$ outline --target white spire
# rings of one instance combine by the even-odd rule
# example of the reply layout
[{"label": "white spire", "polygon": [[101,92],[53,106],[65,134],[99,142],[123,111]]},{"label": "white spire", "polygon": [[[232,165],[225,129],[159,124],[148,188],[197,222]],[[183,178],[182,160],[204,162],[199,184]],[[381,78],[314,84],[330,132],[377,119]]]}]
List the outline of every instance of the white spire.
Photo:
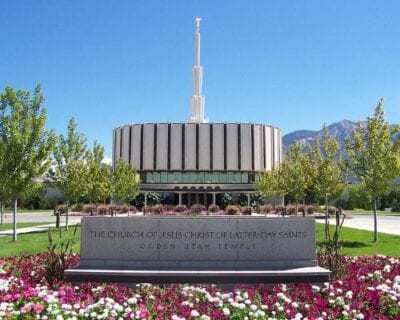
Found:
[{"label": "white spire", "polygon": [[201,123],[209,122],[207,121],[209,120],[204,118],[204,110],[205,98],[202,94],[202,88],[203,68],[200,64],[200,24],[201,18],[197,17],[195,19],[194,51],[194,55],[193,78],[193,95],[191,98],[191,116],[188,122]]}]

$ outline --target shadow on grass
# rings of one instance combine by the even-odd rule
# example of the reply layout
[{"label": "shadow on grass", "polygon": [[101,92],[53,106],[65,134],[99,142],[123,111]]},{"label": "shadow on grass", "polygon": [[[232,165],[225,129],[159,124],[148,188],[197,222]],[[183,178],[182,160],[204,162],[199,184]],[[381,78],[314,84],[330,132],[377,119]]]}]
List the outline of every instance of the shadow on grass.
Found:
[{"label": "shadow on grass", "polygon": [[371,245],[363,242],[357,241],[343,241],[342,243],[344,248],[357,248],[370,247]]}]

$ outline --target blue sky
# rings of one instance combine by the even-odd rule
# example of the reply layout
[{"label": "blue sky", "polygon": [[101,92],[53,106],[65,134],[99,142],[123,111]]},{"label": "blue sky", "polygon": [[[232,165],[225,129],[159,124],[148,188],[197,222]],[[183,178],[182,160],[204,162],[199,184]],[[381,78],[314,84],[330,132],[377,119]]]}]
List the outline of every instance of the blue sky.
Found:
[{"label": "blue sky", "polygon": [[378,99],[384,96],[387,119],[400,124],[400,1],[218,1],[75,1],[1,0],[0,8],[0,88],[10,85],[17,88],[33,89],[36,83],[41,83],[45,95],[49,121],[47,126],[63,133],[68,119],[73,116],[78,120],[80,130],[86,134],[91,145],[96,138],[106,149],[106,155],[110,158],[113,127],[131,123],[150,122],[183,121],[189,116],[189,103],[192,92],[191,76],[193,61],[193,20],[196,15],[202,17],[202,64],[204,68],[204,94],[206,98],[206,115],[211,121],[260,122],[279,126],[285,134],[298,129],[320,129],[323,123],[330,123],[344,119],[360,120],[371,114]]}]

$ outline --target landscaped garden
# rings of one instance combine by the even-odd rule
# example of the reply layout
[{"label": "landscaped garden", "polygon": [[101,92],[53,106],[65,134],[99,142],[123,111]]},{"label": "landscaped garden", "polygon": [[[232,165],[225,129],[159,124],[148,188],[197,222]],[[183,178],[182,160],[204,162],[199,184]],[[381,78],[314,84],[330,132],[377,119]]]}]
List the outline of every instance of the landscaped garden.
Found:
[{"label": "landscaped garden", "polygon": [[[288,285],[277,285],[272,288],[263,286],[253,287],[239,287],[229,290],[225,290],[212,285],[172,285],[163,287],[143,284],[135,288],[128,288],[117,284],[107,285],[96,283],[86,283],[78,286],[62,281],[54,281],[51,286],[47,280],[50,271],[48,254],[41,254],[0,259],[0,319],[189,319],[376,319],[400,319],[400,259],[380,255],[367,257],[349,257],[344,260],[345,274],[339,279],[319,286],[310,284]],[[76,265],[79,259],[78,255],[70,255],[65,263],[71,266]]]}]

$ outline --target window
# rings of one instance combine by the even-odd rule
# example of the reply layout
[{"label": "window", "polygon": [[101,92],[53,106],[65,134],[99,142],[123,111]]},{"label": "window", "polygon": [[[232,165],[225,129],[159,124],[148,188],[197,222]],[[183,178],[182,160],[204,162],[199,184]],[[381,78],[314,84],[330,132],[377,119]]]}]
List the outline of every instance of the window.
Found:
[{"label": "window", "polygon": [[161,172],[160,175],[161,179],[160,180],[161,183],[167,183],[168,181],[168,176],[167,172]]},{"label": "window", "polygon": [[208,172],[205,172],[204,175],[204,182],[207,183],[212,183],[212,174]]},{"label": "window", "polygon": [[218,172],[214,172],[213,174],[212,172],[212,183],[219,183],[219,174]]},{"label": "window", "polygon": [[204,183],[205,181],[205,173],[203,172],[199,172],[195,175],[197,175],[197,183]]},{"label": "window", "polygon": [[161,179],[160,173],[158,172],[154,172],[153,175],[153,182],[156,183],[160,183]]},{"label": "window", "polygon": [[241,173],[234,173],[234,183],[241,183],[242,181],[241,177]]},{"label": "window", "polygon": [[219,178],[219,183],[227,183],[227,174],[225,173],[220,173]]},{"label": "window", "polygon": [[154,181],[153,177],[153,173],[151,172],[147,172],[146,175],[145,182],[148,183],[153,183]]}]

